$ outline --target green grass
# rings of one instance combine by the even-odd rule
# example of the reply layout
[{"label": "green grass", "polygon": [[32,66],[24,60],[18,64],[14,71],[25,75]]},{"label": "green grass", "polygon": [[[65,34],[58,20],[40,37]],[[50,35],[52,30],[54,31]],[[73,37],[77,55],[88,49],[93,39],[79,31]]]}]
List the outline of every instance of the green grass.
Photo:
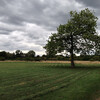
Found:
[{"label": "green grass", "polygon": [[0,100],[95,100],[95,95],[99,90],[100,92],[100,64],[88,65],[87,66],[85,65],[77,64],[77,68],[74,69],[70,68],[70,64],[59,64],[61,63],[56,64],[52,63],[53,64],[47,63],[42,63],[24,62],[0,62]]}]

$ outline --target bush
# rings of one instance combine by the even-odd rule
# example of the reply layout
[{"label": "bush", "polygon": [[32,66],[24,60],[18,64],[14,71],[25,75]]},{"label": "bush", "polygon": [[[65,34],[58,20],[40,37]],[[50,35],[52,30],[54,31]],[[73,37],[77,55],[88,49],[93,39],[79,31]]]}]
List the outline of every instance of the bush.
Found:
[{"label": "bush", "polygon": [[0,57],[0,61],[5,61],[7,59],[4,57]]},{"label": "bush", "polygon": [[41,58],[39,57],[35,57],[34,60],[37,61],[41,61]]},{"label": "bush", "polygon": [[34,58],[32,57],[28,57],[24,58],[26,61],[34,61]]},{"label": "bush", "polygon": [[100,56],[95,56],[90,59],[92,61],[100,61]]}]

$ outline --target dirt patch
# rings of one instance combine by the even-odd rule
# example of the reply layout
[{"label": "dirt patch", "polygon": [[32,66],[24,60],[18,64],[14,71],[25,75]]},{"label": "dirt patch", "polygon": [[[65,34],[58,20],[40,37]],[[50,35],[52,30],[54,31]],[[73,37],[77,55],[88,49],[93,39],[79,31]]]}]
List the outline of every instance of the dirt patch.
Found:
[{"label": "dirt patch", "polygon": [[[75,63],[84,64],[100,64],[100,61],[75,61]],[[42,61],[40,62],[47,63],[70,63],[70,61]]]},{"label": "dirt patch", "polygon": [[70,63],[70,61],[42,61],[40,62],[47,63]]},{"label": "dirt patch", "polygon": [[100,97],[96,99],[96,100],[100,100]]},{"label": "dirt patch", "polygon": [[100,61],[75,61],[75,63],[88,64],[100,64]]},{"label": "dirt patch", "polygon": [[25,82],[20,82],[22,83],[14,84],[13,86],[23,85],[27,83]]},{"label": "dirt patch", "polygon": [[[70,63],[70,61],[21,61],[17,60],[11,61],[12,60],[8,60],[6,61],[0,61],[1,62],[31,62],[35,63],[33,62],[38,63]],[[100,64],[100,61],[75,61],[75,63],[82,64]]]}]

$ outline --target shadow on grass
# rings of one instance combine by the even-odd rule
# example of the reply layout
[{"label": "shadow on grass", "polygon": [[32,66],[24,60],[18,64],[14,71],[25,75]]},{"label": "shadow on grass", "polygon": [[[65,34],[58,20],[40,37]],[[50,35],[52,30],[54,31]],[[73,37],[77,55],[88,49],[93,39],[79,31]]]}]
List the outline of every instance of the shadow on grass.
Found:
[{"label": "shadow on grass", "polygon": [[80,64],[76,64],[75,67],[76,68],[72,68],[70,64],[63,64],[65,65],[61,64],[63,65],[59,64],[55,64],[57,65],[47,66],[50,68],[55,68],[68,69],[100,69],[100,64],[95,65],[97,64],[93,65],[89,64],[91,65]]}]

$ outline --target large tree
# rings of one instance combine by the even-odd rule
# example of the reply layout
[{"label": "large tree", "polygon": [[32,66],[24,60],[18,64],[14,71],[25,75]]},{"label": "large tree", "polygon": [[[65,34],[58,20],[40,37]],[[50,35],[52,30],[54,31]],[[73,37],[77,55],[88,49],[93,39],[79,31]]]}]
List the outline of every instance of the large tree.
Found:
[{"label": "large tree", "polygon": [[71,67],[75,67],[74,60],[74,54],[81,54],[88,55],[95,54],[97,51],[100,55],[100,37],[97,33],[96,31],[97,23],[97,19],[99,19],[95,16],[93,11],[90,11],[88,8],[84,10],[79,11],[81,12],[71,11],[70,14],[70,18],[67,22],[66,24],[62,25],[60,25],[57,29],[57,33],[55,33],[50,36],[46,45],[44,48],[45,48],[48,55],[52,55],[52,54],[54,55],[60,52],[66,51],[66,52],[70,53],[71,59]]}]

